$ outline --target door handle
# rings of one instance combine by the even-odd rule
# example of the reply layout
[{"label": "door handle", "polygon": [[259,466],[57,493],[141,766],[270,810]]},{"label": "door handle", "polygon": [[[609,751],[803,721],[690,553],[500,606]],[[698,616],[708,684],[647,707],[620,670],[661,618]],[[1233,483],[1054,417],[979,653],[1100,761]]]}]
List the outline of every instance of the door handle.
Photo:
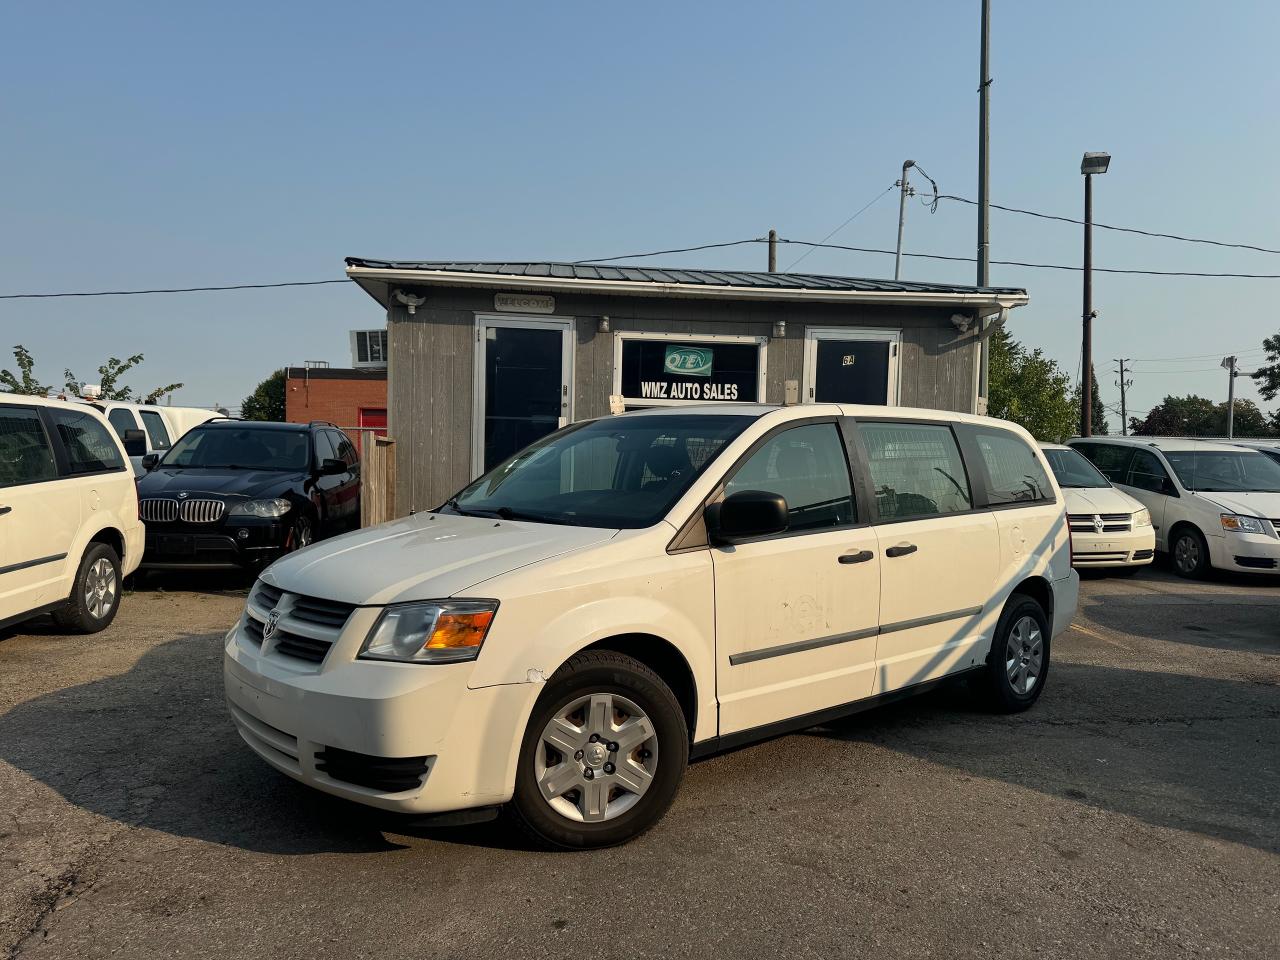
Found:
[{"label": "door handle", "polygon": [[884,551],[887,557],[898,557],[908,555],[917,551],[918,547],[914,544],[900,544],[888,548]]},{"label": "door handle", "polygon": [[6,506],[0,506],[0,516],[6,515],[12,511],[12,507]]},{"label": "door handle", "polygon": [[838,563],[843,564],[853,564],[865,562],[873,559],[874,553],[869,550],[859,550],[861,551],[843,554],[838,557]]}]

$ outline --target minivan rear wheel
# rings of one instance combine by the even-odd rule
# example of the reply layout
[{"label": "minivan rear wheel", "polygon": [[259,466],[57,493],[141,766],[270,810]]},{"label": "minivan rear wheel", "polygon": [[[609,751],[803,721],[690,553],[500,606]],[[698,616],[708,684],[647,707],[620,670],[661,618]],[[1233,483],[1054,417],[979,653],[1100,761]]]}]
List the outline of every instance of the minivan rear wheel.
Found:
[{"label": "minivan rear wheel", "polygon": [[1040,603],[1026,594],[1014,594],[1007,604],[998,622],[985,673],[985,699],[992,708],[1000,712],[1020,712],[1032,706],[1040,696],[1047,680],[1050,663],[1050,630],[1048,618]]},{"label": "minivan rear wheel", "polygon": [[612,846],[629,841],[652,827],[668,810],[688,763],[689,741],[685,718],[675,695],[656,673],[636,659],[610,651],[587,651],[570,658],[549,680],[532,713],[522,741],[509,817],[540,845],[568,849],[585,849]]},{"label": "minivan rear wheel", "polygon": [[101,631],[111,624],[118,610],[122,581],[119,556],[108,544],[91,543],[82,558],[66,605],[53,613],[54,622],[61,628],[87,634]]}]

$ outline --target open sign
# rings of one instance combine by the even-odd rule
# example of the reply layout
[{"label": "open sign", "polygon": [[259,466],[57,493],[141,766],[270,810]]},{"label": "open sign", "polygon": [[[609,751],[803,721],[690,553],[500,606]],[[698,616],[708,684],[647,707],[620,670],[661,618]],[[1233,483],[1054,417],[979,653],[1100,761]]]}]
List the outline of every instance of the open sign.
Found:
[{"label": "open sign", "polygon": [[707,348],[688,346],[668,346],[665,353],[664,370],[669,373],[707,377],[712,376],[713,366],[713,351]]}]

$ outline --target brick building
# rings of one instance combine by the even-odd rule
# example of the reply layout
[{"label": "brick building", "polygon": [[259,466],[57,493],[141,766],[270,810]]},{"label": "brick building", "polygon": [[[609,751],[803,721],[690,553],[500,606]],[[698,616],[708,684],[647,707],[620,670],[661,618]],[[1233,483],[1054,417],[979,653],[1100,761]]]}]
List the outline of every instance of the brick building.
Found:
[{"label": "brick building", "polygon": [[285,400],[287,421],[303,423],[313,420],[326,420],[352,432],[358,428],[375,428],[385,435],[387,419],[387,369],[379,368],[288,367],[286,371]]}]

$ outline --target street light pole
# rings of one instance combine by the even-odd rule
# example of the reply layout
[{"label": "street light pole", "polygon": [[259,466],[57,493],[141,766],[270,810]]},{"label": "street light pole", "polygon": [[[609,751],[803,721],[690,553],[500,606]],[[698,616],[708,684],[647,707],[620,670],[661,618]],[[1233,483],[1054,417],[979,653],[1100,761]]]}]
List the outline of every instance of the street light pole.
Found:
[{"label": "street light pole", "polygon": [[1234,381],[1238,375],[1236,370],[1237,356],[1227,356],[1222,361],[1221,366],[1228,370],[1229,382],[1227,412],[1227,438],[1231,440],[1234,436]]},{"label": "street light pole", "polygon": [[911,160],[907,160],[903,163],[901,179],[898,184],[901,190],[900,199],[900,206],[894,276],[895,281],[900,279],[907,199],[912,192],[909,186],[908,177],[908,172],[915,162]]},{"label": "street light pole", "polygon": [[1082,159],[1081,172],[1085,177],[1083,271],[1082,342],[1081,371],[1081,436],[1092,437],[1093,376],[1092,357],[1092,321],[1095,316],[1092,304],[1092,175],[1105,173],[1109,167],[1110,155],[1105,153],[1086,153]]}]

